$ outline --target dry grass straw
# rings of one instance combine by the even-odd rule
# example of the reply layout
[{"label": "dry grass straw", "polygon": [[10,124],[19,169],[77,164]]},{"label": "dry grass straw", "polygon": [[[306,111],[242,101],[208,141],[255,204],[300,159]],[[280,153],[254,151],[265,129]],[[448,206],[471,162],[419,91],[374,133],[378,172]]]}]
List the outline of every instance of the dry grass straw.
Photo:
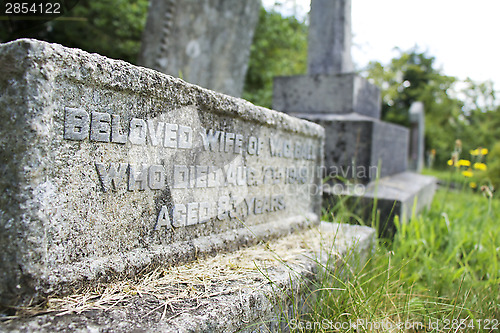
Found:
[{"label": "dry grass straw", "polygon": [[210,299],[219,295],[240,292],[246,288],[251,289],[256,289],[265,284],[269,283],[269,277],[262,274],[278,267],[290,267],[301,264],[300,258],[312,256],[311,249],[318,248],[320,243],[333,244],[333,239],[324,239],[317,227],[304,232],[295,233],[286,237],[240,250],[232,253],[222,253],[213,257],[173,267],[158,267],[152,271],[138,275],[133,279],[117,281],[107,284],[102,284],[89,287],[74,294],[62,297],[52,296],[42,305],[25,308],[19,308],[16,315],[10,318],[30,316],[44,313],[57,312],[57,316],[71,313],[80,313],[90,310],[101,310],[108,311],[118,306],[126,306],[138,297],[152,297],[160,302],[158,307],[151,311],[146,316],[155,311],[163,309],[162,319],[166,317],[167,311],[175,316],[198,307]]}]

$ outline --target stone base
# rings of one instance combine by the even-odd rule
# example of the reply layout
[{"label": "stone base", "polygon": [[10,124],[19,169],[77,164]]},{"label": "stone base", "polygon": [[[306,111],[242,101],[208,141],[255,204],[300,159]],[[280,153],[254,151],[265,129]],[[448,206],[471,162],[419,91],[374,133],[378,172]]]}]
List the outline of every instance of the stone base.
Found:
[{"label": "stone base", "polygon": [[[381,178],[380,180],[371,182],[366,187],[366,192],[362,195],[358,195],[353,191],[345,191],[339,196],[349,196],[349,199],[345,201],[348,207],[352,210],[368,224],[372,221],[374,204],[376,207],[376,213],[379,217],[379,235],[383,237],[392,237],[396,231],[394,223],[394,217],[399,216],[400,220],[404,223],[414,214],[421,212],[424,208],[428,208],[432,201],[436,188],[436,180],[434,177],[417,174],[410,172],[404,172],[389,177]],[[331,208],[338,201],[339,195],[335,190],[335,187],[327,187],[323,193],[323,204],[324,208]]]},{"label": "stone base", "polygon": [[325,75],[311,75],[284,77],[277,77],[274,79],[273,98],[273,109],[287,113],[339,114],[347,114],[353,112],[374,118],[379,119],[381,114],[381,109],[380,90],[365,79],[353,73],[345,73],[347,74]]},{"label": "stone base", "polygon": [[358,182],[367,183],[376,179],[378,174],[380,178],[406,171],[407,164],[409,132],[407,128],[354,113],[348,114],[313,114],[291,113],[291,115],[317,123],[325,128],[325,162],[326,172],[323,176],[332,179],[354,179]]},{"label": "stone base", "polygon": [[[294,234],[267,244],[263,244],[195,263],[168,269],[158,274],[158,279],[171,279],[175,283],[157,288],[156,293],[149,289],[156,281],[127,282],[125,291],[116,291],[107,295],[98,295],[91,300],[96,305],[83,308],[74,303],[58,311],[22,319],[15,319],[0,324],[0,330],[30,332],[95,332],[99,331],[120,332],[147,332],[151,331],[172,332],[250,332],[289,331],[287,321],[297,317],[291,317],[298,308],[305,308],[312,284],[320,267],[328,262],[339,267],[340,273],[343,260],[366,260],[375,243],[375,231],[371,228],[322,222],[319,227],[314,227],[306,232]],[[100,302],[104,297],[109,297],[109,303]],[[79,299],[78,295],[63,300]],[[60,313],[72,308],[67,314]],[[291,304],[291,298],[298,304]],[[106,290],[114,290],[108,286]]]}]

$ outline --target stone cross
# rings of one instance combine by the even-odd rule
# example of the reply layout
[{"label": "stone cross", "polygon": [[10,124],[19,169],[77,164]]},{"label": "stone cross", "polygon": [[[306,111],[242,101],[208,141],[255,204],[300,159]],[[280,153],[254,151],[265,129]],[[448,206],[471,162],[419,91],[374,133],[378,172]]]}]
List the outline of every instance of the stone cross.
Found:
[{"label": "stone cross", "polygon": [[312,75],[319,74],[329,74],[348,73],[353,71],[351,55],[351,0],[311,0],[310,23],[308,42],[308,74]]}]

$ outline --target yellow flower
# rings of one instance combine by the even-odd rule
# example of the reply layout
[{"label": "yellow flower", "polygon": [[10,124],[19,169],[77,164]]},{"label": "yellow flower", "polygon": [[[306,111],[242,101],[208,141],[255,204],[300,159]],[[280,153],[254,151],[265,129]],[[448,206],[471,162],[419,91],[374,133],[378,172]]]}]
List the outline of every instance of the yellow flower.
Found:
[{"label": "yellow flower", "polygon": [[472,163],[468,160],[461,159],[458,161],[458,165],[461,166],[470,166],[471,164]]},{"label": "yellow flower", "polygon": [[463,170],[462,175],[469,178],[473,176],[473,172],[469,170],[465,171],[464,172]]},{"label": "yellow flower", "polygon": [[470,182],[469,184],[470,188],[474,189],[478,187],[477,186],[476,182]]},{"label": "yellow flower", "polygon": [[470,150],[470,154],[474,156],[480,155],[479,154],[479,149],[474,149],[476,150]]},{"label": "yellow flower", "polygon": [[447,163],[449,166],[453,166],[454,164],[453,160],[451,159],[447,161]]},{"label": "yellow flower", "polygon": [[473,168],[479,170],[483,171],[487,170],[487,165],[483,163],[474,163]]},{"label": "yellow flower", "polygon": [[483,148],[482,150],[481,148],[481,154],[483,155],[487,155],[488,153],[488,149],[487,148]]}]

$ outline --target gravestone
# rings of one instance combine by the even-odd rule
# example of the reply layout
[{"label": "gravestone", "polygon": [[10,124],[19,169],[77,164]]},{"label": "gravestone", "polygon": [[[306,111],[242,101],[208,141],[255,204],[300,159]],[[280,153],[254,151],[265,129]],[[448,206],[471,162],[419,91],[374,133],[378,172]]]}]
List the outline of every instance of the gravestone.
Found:
[{"label": "gravestone", "polygon": [[[273,108],[292,115],[318,123],[325,127],[325,174],[327,182],[324,186],[324,203],[328,206],[335,195],[340,194],[352,196],[358,202],[357,197],[363,197],[362,207],[366,208],[379,198],[387,203],[378,207],[381,211],[381,221],[389,220],[393,213],[403,216],[407,216],[405,207],[412,206],[409,202],[416,198],[421,201],[420,207],[431,202],[434,183],[426,177],[418,175],[402,176],[395,180],[390,177],[406,172],[408,165],[409,132],[407,128],[380,120],[381,110],[381,102],[379,89],[354,73],[350,56],[351,22],[350,18],[351,0],[312,0],[310,16],[308,71],[308,75],[275,78],[274,83]],[[337,191],[339,181],[362,184],[363,190],[353,193],[348,189]],[[415,182],[410,187],[406,182]]]},{"label": "gravestone", "polygon": [[0,304],[26,304],[53,293],[60,293],[118,276],[130,276],[149,267],[178,264],[287,234],[294,230],[319,223],[321,205],[320,178],[316,170],[323,162],[324,130],[319,125],[253,105],[248,102],[207,90],[161,73],[79,50],[29,39],[24,39],[0,45],[0,157],[2,162],[0,185]]},{"label": "gravestone", "polygon": [[409,159],[410,169],[419,172],[421,172],[424,166],[425,140],[424,142],[425,130],[425,117],[424,106],[422,102],[413,102],[409,109],[410,127],[410,136]]},{"label": "gravestone", "polygon": [[142,40],[142,47],[138,63],[143,66],[155,69],[161,72],[182,78],[191,83],[213,90],[234,96],[239,97],[242,93],[254,30],[258,21],[260,6],[260,0],[245,0],[241,1],[225,0],[186,0],[182,1],[166,0],[152,0],[150,4],[147,21]]}]

